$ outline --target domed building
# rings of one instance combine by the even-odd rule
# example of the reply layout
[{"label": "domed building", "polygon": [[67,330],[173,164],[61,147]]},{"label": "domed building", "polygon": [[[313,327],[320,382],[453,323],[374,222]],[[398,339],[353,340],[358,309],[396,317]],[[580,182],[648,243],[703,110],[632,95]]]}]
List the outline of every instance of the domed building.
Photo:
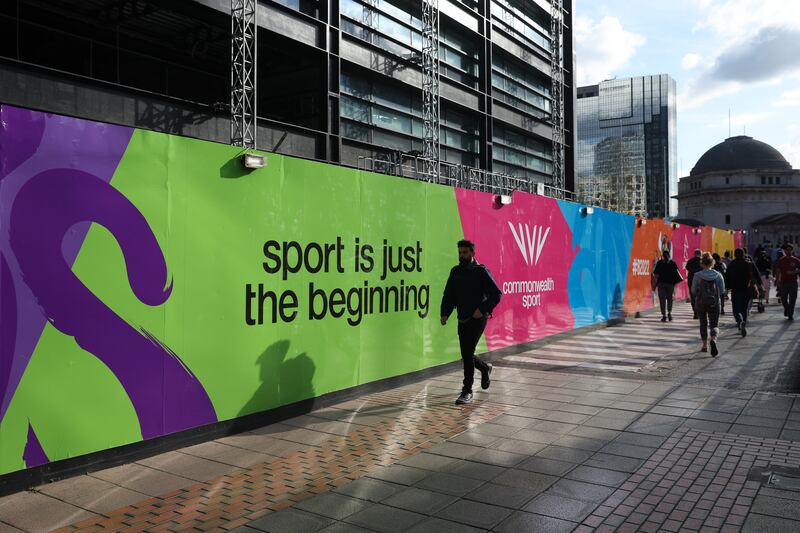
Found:
[{"label": "domed building", "polygon": [[754,248],[760,245],[777,245],[787,241],[800,242],[800,227],[788,228],[786,223],[800,218],[800,170],[794,169],[778,150],[767,144],[747,136],[734,136],[708,150],[698,161],[688,176],[680,179],[678,189],[679,220],[692,220],[696,222],[721,228],[748,230],[747,241],[749,247]]}]

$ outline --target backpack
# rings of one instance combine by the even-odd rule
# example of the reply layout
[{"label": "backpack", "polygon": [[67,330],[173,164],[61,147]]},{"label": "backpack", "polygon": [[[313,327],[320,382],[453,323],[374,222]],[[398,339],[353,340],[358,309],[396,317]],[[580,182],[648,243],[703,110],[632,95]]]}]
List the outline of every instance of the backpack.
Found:
[{"label": "backpack", "polygon": [[699,303],[704,307],[713,309],[719,306],[721,296],[717,284],[715,280],[708,280],[702,279],[700,289],[698,296]]}]

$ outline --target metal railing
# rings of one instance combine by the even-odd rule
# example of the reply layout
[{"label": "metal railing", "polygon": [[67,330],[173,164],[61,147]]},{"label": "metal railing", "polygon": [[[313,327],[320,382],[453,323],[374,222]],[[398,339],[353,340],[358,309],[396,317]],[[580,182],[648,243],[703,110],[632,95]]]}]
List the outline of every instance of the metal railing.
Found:
[{"label": "metal railing", "polygon": [[439,161],[439,173],[432,171],[431,162],[425,158],[403,154],[395,158],[359,156],[357,169],[378,173],[484,192],[499,195],[510,195],[515,191],[520,191],[573,201],[577,198],[572,191],[557,188],[551,185],[508,174],[488,171],[470,166]]}]

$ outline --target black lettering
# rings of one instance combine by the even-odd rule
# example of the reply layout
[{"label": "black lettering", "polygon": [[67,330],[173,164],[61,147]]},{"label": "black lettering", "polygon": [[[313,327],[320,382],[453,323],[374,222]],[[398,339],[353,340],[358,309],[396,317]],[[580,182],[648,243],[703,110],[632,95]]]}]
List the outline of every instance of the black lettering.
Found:
[{"label": "black lettering", "polygon": [[418,315],[421,318],[426,318],[428,314],[429,310],[429,303],[430,285],[420,285],[418,292],[418,303],[417,307],[419,308]]},{"label": "black lettering", "polygon": [[345,304],[346,302],[345,295],[342,289],[338,288],[334,288],[330,293],[329,308],[330,314],[335,318],[339,318],[344,315],[345,309]]},{"label": "black lettering", "polygon": [[[277,251],[280,247],[279,243],[275,240],[265,241],[263,248],[263,254],[267,260],[262,263],[263,269],[270,274],[274,274],[278,272],[280,268],[280,257],[275,253],[270,250],[273,248]],[[274,265],[269,266],[268,261],[274,261]]]},{"label": "black lettering", "polygon": [[[283,280],[287,280],[288,276],[288,273],[295,273],[299,272],[303,260],[302,248],[298,242],[294,241],[284,242],[283,255]],[[293,250],[295,253],[295,259],[293,263],[289,263],[289,252]]]},{"label": "black lettering", "polygon": [[416,268],[417,272],[422,272],[422,268],[421,259],[422,249],[420,241],[416,242],[417,259],[416,264]]},{"label": "black lettering", "polygon": [[339,236],[336,241],[337,243],[337,256],[336,254],[337,262],[337,269],[339,273],[344,273],[345,271],[343,267],[343,256],[344,246],[342,238]]},{"label": "black lettering", "polygon": [[388,253],[389,253],[387,244],[387,240],[383,239],[383,257],[382,264],[383,262],[382,273],[380,279],[382,281],[386,279],[388,274]]},{"label": "black lettering", "polygon": [[265,300],[270,299],[272,303],[271,315],[272,319],[271,320],[274,324],[277,320],[277,299],[274,291],[264,291],[264,285],[260,283],[259,286],[259,301],[258,320],[258,324],[262,325],[264,321],[264,306]]},{"label": "black lettering", "polygon": [[[321,247],[318,243],[312,242],[307,245],[304,252],[304,261],[306,270],[311,273],[316,273],[320,271],[323,265],[323,252]],[[310,256],[312,251],[316,251],[317,257],[317,261],[316,265],[312,265]]]},{"label": "black lettering", "polygon": [[[279,311],[282,322],[292,322],[296,317],[298,313],[297,309],[298,305],[298,299],[296,294],[292,290],[287,290],[281,295],[279,305]],[[286,311],[292,311],[289,313]]]},{"label": "black lettering", "polygon": [[385,308],[386,312],[390,312],[390,307],[389,302],[391,294],[394,294],[394,311],[397,312],[399,304],[399,293],[397,287],[392,286],[385,289],[385,300],[386,306]]},{"label": "black lettering", "polygon": [[415,263],[415,249],[410,246],[403,249],[403,255],[404,259],[403,270],[406,272],[414,272],[416,268]]},{"label": "black lettering", "polygon": [[364,244],[362,250],[361,256],[363,261],[361,267],[363,272],[370,273],[374,268],[375,261],[373,256],[374,254],[374,248],[368,244]]},{"label": "black lettering", "polygon": [[361,322],[364,311],[362,308],[362,295],[360,287],[354,287],[347,293],[347,309],[349,316],[347,320],[348,324],[352,326],[358,326]]},{"label": "black lettering", "polygon": [[[327,313],[327,299],[324,290],[315,290],[313,282],[309,284],[309,320],[319,320],[324,318]],[[316,312],[316,304],[317,296],[321,296],[322,308],[321,312]]]},{"label": "black lettering", "polygon": [[256,324],[256,321],[252,317],[252,300],[255,298],[256,294],[252,289],[252,284],[246,284],[245,309],[245,320],[247,325],[252,326]]}]

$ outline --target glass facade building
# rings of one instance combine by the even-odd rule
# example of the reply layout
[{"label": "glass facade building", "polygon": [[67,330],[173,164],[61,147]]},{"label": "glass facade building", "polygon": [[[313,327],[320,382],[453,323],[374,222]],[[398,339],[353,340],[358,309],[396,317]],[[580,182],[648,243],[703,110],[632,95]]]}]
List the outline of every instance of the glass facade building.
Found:
[{"label": "glass facade building", "polygon": [[643,199],[645,214],[649,217],[676,216],[678,202],[672,198],[677,192],[676,93],[675,81],[668,75],[664,74],[603,81],[597,85],[578,88],[576,108],[577,123],[576,156],[576,191],[583,200],[601,205],[623,205],[622,196],[634,194],[630,183],[643,184]]},{"label": "glass facade building", "polygon": [[[0,4],[0,75],[10,72],[15,79],[0,85],[0,101],[111,122],[226,142],[230,78],[230,0],[19,0]],[[416,0],[258,0],[258,148],[356,167],[360,157],[395,158],[422,151],[422,1]],[[550,0],[440,0],[440,91],[441,159],[548,183],[552,174],[550,48]],[[565,111],[567,188],[573,188],[574,101],[572,15],[573,0],[564,0]],[[66,85],[76,92],[51,101],[35,97]]]}]

